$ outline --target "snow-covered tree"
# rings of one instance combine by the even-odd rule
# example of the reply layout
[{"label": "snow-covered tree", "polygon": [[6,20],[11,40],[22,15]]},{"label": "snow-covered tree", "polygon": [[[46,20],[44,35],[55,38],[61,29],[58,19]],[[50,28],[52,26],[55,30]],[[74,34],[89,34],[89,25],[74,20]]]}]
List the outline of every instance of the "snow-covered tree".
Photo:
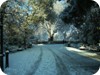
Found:
[{"label": "snow-covered tree", "polygon": [[53,41],[54,34],[56,33],[56,26],[55,28],[56,25],[55,24],[50,22],[51,21],[44,21],[42,24],[42,21],[39,25],[39,28],[37,32],[39,33],[37,34],[42,33],[40,34],[46,33],[48,35],[48,39],[49,41]]},{"label": "snow-covered tree", "polygon": [[20,26],[21,28],[22,26],[25,21],[27,16],[31,14],[32,10],[33,9],[29,9],[32,7],[28,5],[28,0],[9,0],[3,4],[1,8],[0,13],[2,13],[3,17],[3,21],[4,31],[5,36],[4,36],[6,40],[6,44],[7,42],[10,43],[14,43],[12,44],[16,43],[19,44],[17,42],[20,41],[19,43],[22,41],[21,33],[22,35],[21,31],[23,30],[20,30]]},{"label": "snow-covered tree", "polygon": [[84,38],[82,41],[85,43],[91,44],[95,44],[99,43],[99,38],[100,40],[99,34],[100,36],[100,30],[98,29],[100,26],[99,15],[100,17],[100,9],[96,6],[97,7],[94,6],[92,7],[91,7],[90,11],[87,12],[85,20],[85,24],[84,22],[82,26],[81,24],[81,31],[83,35],[82,38]]},{"label": "snow-covered tree", "polygon": [[71,5],[65,1],[67,0],[59,0],[61,1],[57,1],[53,3],[53,8],[54,12],[58,15],[60,15],[61,12],[63,12],[63,10],[69,6]]}]

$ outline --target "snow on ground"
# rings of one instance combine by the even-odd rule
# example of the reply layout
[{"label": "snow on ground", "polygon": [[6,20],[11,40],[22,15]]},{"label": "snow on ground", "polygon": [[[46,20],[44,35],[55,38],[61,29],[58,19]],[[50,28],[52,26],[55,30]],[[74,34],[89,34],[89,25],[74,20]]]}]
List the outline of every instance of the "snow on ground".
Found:
[{"label": "snow on ground", "polygon": [[[81,50],[74,48],[70,47],[66,47],[67,50],[73,52],[74,52],[80,55],[90,57],[88,56],[93,57],[98,56],[99,57],[100,55],[98,55],[98,54],[94,52],[95,53],[91,52],[87,52],[86,50]],[[92,58],[93,59],[100,61],[100,58]]]},{"label": "snow on ground", "polygon": [[[34,65],[35,61],[37,61],[36,57],[37,58],[38,58],[40,54],[40,52],[39,48],[36,47],[36,49],[35,47],[33,51],[33,49],[29,49],[23,52],[24,51],[21,52],[10,54],[9,59],[10,57],[9,61],[10,65],[9,64],[10,68],[6,69],[5,72],[9,75],[19,75],[17,74],[22,75],[26,75],[26,72],[30,69],[32,69],[31,66]],[[35,51],[34,52],[34,50],[35,50]],[[34,59],[34,60],[33,61],[33,59]],[[10,71],[11,71],[11,72],[10,73]]]},{"label": "snow on ground", "polygon": [[[84,72],[86,75],[91,75],[92,73],[83,69],[82,66],[86,66],[81,64],[81,66],[79,62],[77,64],[77,59],[75,58],[73,59],[71,55],[71,53],[67,52],[69,53],[64,53],[66,52],[61,50],[65,50],[64,46],[60,46],[59,44],[59,50],[55,44],[54,49],[56,50],[53,50],[53,48],[51,48],[53,52],[54,51],[57,55],[55,55],[59,58],[57,59],[61,61],[57,62],[61,64],[58,64],[63,66],[60,66],[64,68],[62,72],[62,75],[83,75]],[[59,69],[62,70],[62,69],[63,68]],[[61,75],[60,73],[59,75]],[[50,48],[50,47],[49,46],[49,48]],[[62,53],[63,53],[63,54],[62,55]],[[67,67],[67,68],[66,69],[66,67]],[[76,69],[76,67],[77,67],[77,68]],[[80,71],[81,71],[81,72],[80,73]]]},{"label": "snow on ground", "polygon": [[56,71],[55,60],[52,54],[53,53],[49,53],[51,52],[49,51],[45,48],[42,47],[43,51],[43,57],[42,55],[43,60],[42,58],[40,66],[34,75],[58,75],[56,74],[57,72]]},{"label": "snow on ground", "polygon": [[76,52],[80,52],[78,53],[83,52],[84,54],[93,55],[93,56],[98,54],[95,53],[87,52],[85,50],[81,50],[74,48],[70,47],[66,47],[66,49],[73,52],[73,51]]},{"label": "snow on ground", "polygon": [[[80,50],[68,47],[66,47],[62,44],[51,44],[53,45],[49,44],[47,45],[42,44],[37,44],[39,45],[36,45],[32,48],[22,51],[10,54],[9,57],[9,64],[10,62],[9,68],[7,68],[5,69],[5,73],[7,73],[9,75],[84,75],[85,72],[85,75],[92,75],[92,73],[95,73],[98,68],[98,67],[100,64],[100,62],[97,61],[89,58],[79,54],[78,54],[79,52],[80,54]],[[82,52],[85,53],[83,52],[85,51],[81,51],[81,53],[82,55]]]}]

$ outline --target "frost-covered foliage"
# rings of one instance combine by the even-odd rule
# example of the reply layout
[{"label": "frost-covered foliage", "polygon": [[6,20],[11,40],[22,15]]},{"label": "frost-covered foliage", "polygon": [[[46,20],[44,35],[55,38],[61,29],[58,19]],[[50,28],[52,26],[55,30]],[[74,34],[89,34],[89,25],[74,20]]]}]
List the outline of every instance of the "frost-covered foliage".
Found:
[{"label": "frost-covered foliage", "polygon": [[[26,45],[30,40],[30,39],[32,36],[34,40],[35,39],[39,41],[55,41],[55,39],[57,40],[72,41],[81,40],[82,42],[86,42],[90,43],[86,40],[92,39],[90,40],[94,40],[94,38],[99,39],[100,37],[98,37],[99,34],[99,30],[96,30],[97,27],[99,29],[100,20],[99,22],[100,12],[100,11],[97,6],[98,5],[90,1],[84,0],[85,1],[79,0],[9,0],[4,4],[3,4],[1,9],[5,8],[4,9],[3,14],[4,12],[4,31],[5,39],[6,39],[8,43],[16,43],[21,45],[24,44]],[[93,5],[94,6],[91,6],[91,2]],[[83,5],[88,4],[85,6]],[[85,33],[88,32],[89,34]],[[96,34],[93,33],[97,32],[96,33]],[[96,35],[97,37],[95,37]],[[97,40],[96,42],[98,42]],[[92,35],[93,34],[95,35]]]},{"label": "frost-covered foliage", "polygon": [[44,22],[44,20],[52,20],[53,18],[52,14],[53,15],[54,14],[52,10],[52,5],[55,0],[30,0],[29,3],[32,7],[34,11],[33,10],[32,17],[34,23]]},{"label": "frost-covered foliage", "polygon": [[100,13],[100,9],[97,7],[91,7],[91,10],[87,12],[89,13],[86,14],[85,23],[84,21],[83,25],[81,25],[80,29],[81,27],[81,33],[83,34],[81,38],[85,38],[83,39],[81,40],[85,43],[92,44],[97,44],[99,42],[100,38],[99,34],[100,36],[100,28],[99,30],[100,26],[100,19],[99,21]]},{"label": "frost-covered foliage", "polygon": [[[38,36],[42,38],[38,38],[41,39],[45,38],[44,42],[45,41],[47,41],[52,38],[53,38],[53,37],[56,32],[56,27],[55,23],[51,23],[51,22],[45,20],[42,24],[42,22],[38,24],[40,25],[37,26],[39,26],[35,33],[41,36]],[[44,36],[44,35],[45,35],[46,36]],[[52,40],[53,42],[53,39]],[[42,41],[43,41],[43,40],[42,39]],[[43,37],[42,37],[42,36],[43,36]]]},{"label": "frost-covered foliage", "polygon": [[63,41],[64,40],[64,36],[63,36],[62,32],[58,31],[60,32],[56,32],[54,35],[54,41]]},{"label": "frost-covered foliage", "polygon": [[21,0],[16,1],[18,0],[10,0],[6,3],[5,7],[6,6],[4,10],[5,10],[4,16],[5,14],[4,22],[11,23],[12,24],[21,25],[25,19],[25,16],[27,16],[27,14],[30,14],[29,8],[31,7],[28,7],[28,5],[25,1]]},{"label": "frost-covered foliage", "polygon": [[65,1],[67,0],[60,0],[62,1],[57,1],[54,3],[53,4],[53,8],[57,15],[61,15],[60,14],[63,10],[69,6],[71,5]]},{"label": "frost-covered foliage", "polygon": [[64,22],[69,23],[73,23],[78,25],[82,24],[84,17],[83,19],[84,16],[87,12],[88,10],[89,12],[91,7],[96,5],[97,7],[97,4],[91,0],[83,0],[85,1],[79,0],[71,0],[67,3],[70,3],[70,6],[65,9],[60,15],[60,16]]},{"label": "frost-covered foliage", "polygon": [[85,1],[79,0],[70,0],[70,6],[68,7],[59,15],[63,22],[65,22],[68,26],[68,24],[72,24],[76,27],[77,27],[80,33],[79,32],[80,40],[82,43],[91,44],[97,44],[99,42],[100,36],[99,38],[100,32],[100,28],[99,30],[100,26],[100,22],[99,18],[100,14],[100,10],[97,3],[96,3],[91,0],[83,0]]},{"label": "frost-covered foliage", "polygon": [[[26,21],[28,15],[29,16],[32,12],[32,7],[28,5],[28,1],[26,0],[8,0],[8,1],[4,3],[1,7],[0,12],[2,15],[3,19],[4,33],[4,43],[7,44],[13,44],[20,45],[24,43],[23,38],[27,36],[23,33],[26,33],[26,31],[28,35],[29,34],[31,30],[30,31],[27,23],[27,25],[23,23]],[[24,28],[27,27],[27,29]]]}]

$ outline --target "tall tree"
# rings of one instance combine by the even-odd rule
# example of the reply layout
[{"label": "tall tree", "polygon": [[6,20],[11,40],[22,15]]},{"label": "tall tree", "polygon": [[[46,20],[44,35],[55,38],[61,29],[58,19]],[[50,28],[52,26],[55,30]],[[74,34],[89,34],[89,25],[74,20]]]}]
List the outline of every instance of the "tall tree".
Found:
[{"label": "tall tree", "polygon": [[[19,29],[26,19],[27,16],[31,14],[32,8],[31,10],[31,6],[28,5],[28,1],[26,0],[22,1],[24,0],[12,0],[14,1],[10,0],[8,1],[3,5],[2,9],[3,10],[6,12],[4,14],[3,12],[4,18],[3,17],[4,21],[4,31],[6,32],[3,32],[7,35],[5,36],[9,36],[6,38],[8,39],[8,43],[16,43],[14,42],[18,41],[19,38],[17,37],[16,39],[16,36],[20,34],[20,29]],[[5,9],[3,9],[4,8],[5,6]]]}]

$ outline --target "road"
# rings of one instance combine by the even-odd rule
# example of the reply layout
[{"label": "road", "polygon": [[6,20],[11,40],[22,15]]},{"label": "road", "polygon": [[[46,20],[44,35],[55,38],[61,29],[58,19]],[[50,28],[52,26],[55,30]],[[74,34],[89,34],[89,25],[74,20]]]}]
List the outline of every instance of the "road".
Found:
[{"label": "road", "polygon": [[70,51],[66,49],[64,45],[59,45],[56,44],[52,45],[39,45],[27,50],[11,54],[10,55],[10,60],[9,64],[10,62],[10,67],[4,71],[9,75],[91,75],[97,71],[100,65],[100,62],[95,60],[78,54]]}]

